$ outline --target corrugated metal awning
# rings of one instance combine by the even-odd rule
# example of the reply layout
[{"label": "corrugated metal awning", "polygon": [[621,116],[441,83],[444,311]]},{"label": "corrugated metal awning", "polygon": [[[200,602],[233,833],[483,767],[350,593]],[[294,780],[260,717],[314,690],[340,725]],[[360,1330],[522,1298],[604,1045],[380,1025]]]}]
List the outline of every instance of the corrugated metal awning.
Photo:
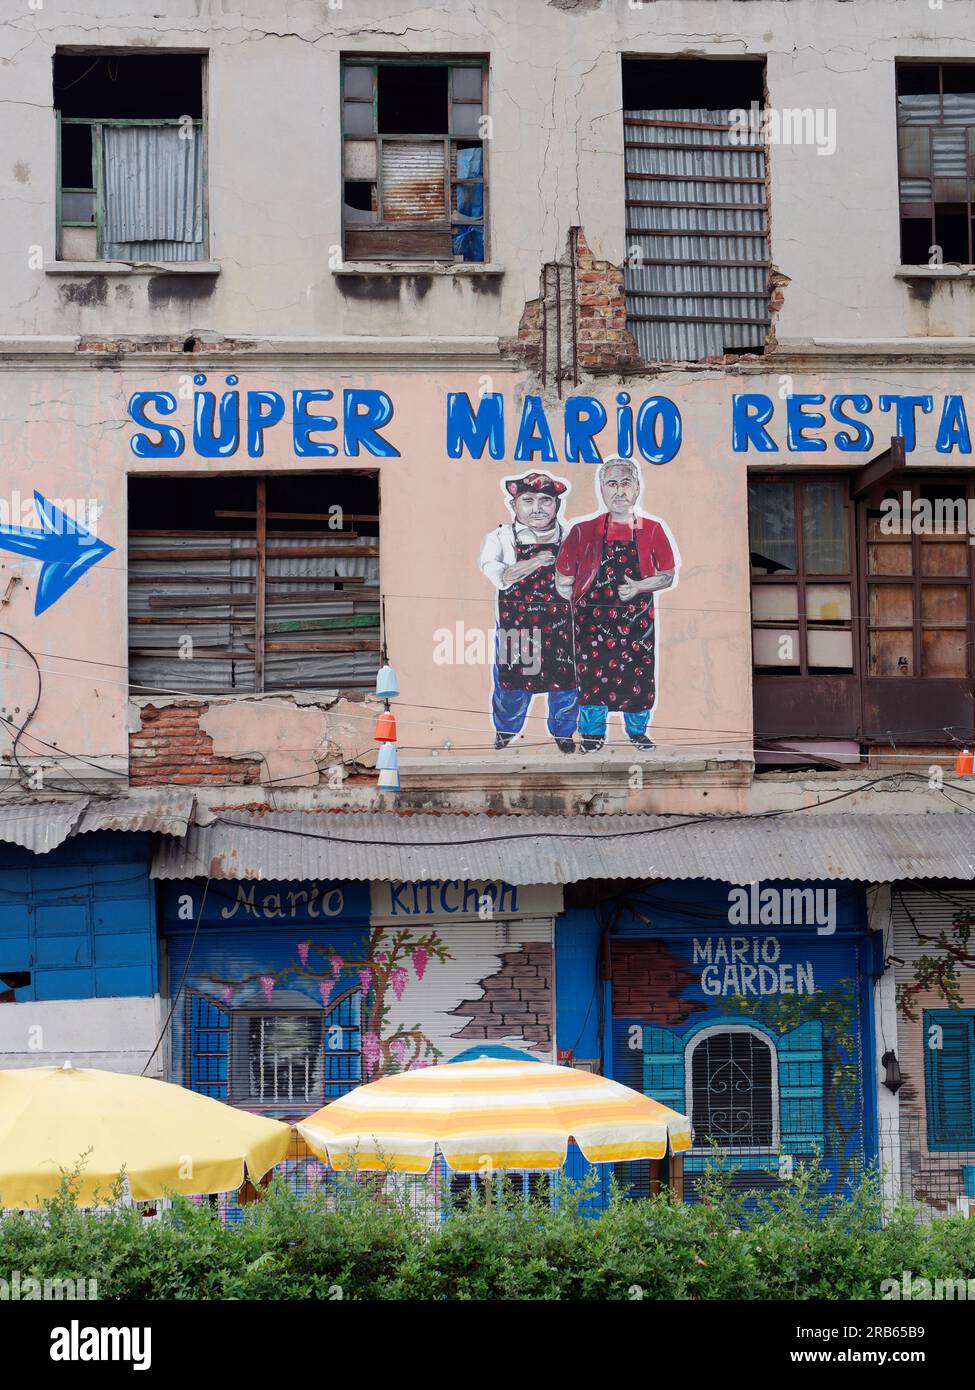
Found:
[{"label": "corrugated metal awning", "polygon": [[151,866],[155,878],[263,879],[277,881],[325,879],[374,880],[474,879],[522,884],[562,884],[591,879],[703,879],[742,884],[770,880],[837,880],[873,882],[931,878],[975,880],[975,823],[964,813],[897,815],[802,813],[784,815],[693,819],[646,816],[565,817],[296,812],[255,815],[227,812],[206,826],[191,826],[184,840],[162,841]]},{"label": "corrugated metal awning", "polygon": [[0,841],[20,846],[38,854],[44,854],[58,847],[71,833],[79,821],[87,805],[87,798],[81,797],[71,801],[16,801],[0,804]]},{"label": "corrugated metal awning", "polygon": [[71,801],[22,799],[0,804],[0,842],[18,845],[37,854],[46,854],[64,843],[70,836],[102,830],[131,831],[152,831],[168,835],[185,835],[195,806],[195,794],[182,789],[165,788],[158,790],[139,790],[117,797],[101,798],[82,795]]},{"label": "corrugated metal awning", "polygon": [[79,834],[105,830],[139,832],[152,832],[180,837],[186,834],[195,806],[195,795],[190,791],[168,787],[158,789],[138,790],[117,798],[90,801],[74,833]]}]

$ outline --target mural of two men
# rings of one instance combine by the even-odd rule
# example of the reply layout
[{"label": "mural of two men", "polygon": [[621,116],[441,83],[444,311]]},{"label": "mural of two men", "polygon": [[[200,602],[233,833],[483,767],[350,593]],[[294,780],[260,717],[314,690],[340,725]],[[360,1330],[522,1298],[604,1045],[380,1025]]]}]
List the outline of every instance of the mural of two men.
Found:
[{"label": "mural of two men", "polygon": [[637,508],[643,486],[639,466],[631,460],[613,457],[600,465],[596,484],[602,510],[569,524],[560,514],[570,484],[538,470],[502,482],[514,518],[488,533],[481,548],[480,568],[498,591],[492,705],[496,749],[504,748],[522,731],[534,695],[547,695],[547,727],[562,753],[574,753],[578,730],[581,752],[598,751],[605,744],[609,713],[618,711],[631,744],[646,750],[655,746],[647,734],[656,700],[656,615],[654,593],[676,586],[681,558],[665,523]]}]

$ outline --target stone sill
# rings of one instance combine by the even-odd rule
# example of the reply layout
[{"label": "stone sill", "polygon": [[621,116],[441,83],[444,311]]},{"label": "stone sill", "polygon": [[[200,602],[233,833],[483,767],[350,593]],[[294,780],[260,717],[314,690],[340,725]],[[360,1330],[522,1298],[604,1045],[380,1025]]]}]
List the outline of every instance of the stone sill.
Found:
[{"label": "stone sill", "polygon": [[49,261],[44,268],[46,274],[55,275],[110,275],[192,275],[215,276],[221,273],[221,264],[214,261],[184,262],[131,262],[94,260],[90,261]]},{"label": "stone sill", "polygon": [[945,264],[941,265],[899,266],[894,273],[894,277],[901,280],[966,280],[975,282],[975,265]]},{"label": "stone sill", "polygon": [[426,275],[452,277],[503,276],[505,267],[492,263],[430,261],[407,262],[350,261],[332,269],[332,273],[337,276],[414,277]]}]

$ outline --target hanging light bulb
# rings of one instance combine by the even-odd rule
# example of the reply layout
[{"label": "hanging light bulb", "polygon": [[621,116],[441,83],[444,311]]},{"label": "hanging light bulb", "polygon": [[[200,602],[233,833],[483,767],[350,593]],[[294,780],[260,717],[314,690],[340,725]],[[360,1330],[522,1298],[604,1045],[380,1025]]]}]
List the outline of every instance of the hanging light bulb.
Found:
[{"label": "hanging light bulb", "polygon": [[375,693],[379,697],[387,700],[397,697],[400,693],[397,676],[395,672],[386,660],[377,672]]},{"label": "hanging light bulb", "polygon": [[376,766],[378,771],[391,770],[398,770],[397,750],[395,742],[384,742],[380,748],[377,759]]}]

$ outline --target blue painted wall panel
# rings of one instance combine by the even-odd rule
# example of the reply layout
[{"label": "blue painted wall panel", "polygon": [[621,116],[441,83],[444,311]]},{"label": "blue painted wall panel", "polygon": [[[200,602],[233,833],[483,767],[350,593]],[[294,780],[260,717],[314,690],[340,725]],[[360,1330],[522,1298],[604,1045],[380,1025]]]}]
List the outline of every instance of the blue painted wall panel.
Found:
[{"label": "blue painted wall panel", "polygon": [[106,833],[76,837],[43,857],[14,846],[0,847],[0,972],[30,972],[30,984],[14,990],[14,1001],[150,996],[158,990],[155,892],[149,877],[149,836]]}]

